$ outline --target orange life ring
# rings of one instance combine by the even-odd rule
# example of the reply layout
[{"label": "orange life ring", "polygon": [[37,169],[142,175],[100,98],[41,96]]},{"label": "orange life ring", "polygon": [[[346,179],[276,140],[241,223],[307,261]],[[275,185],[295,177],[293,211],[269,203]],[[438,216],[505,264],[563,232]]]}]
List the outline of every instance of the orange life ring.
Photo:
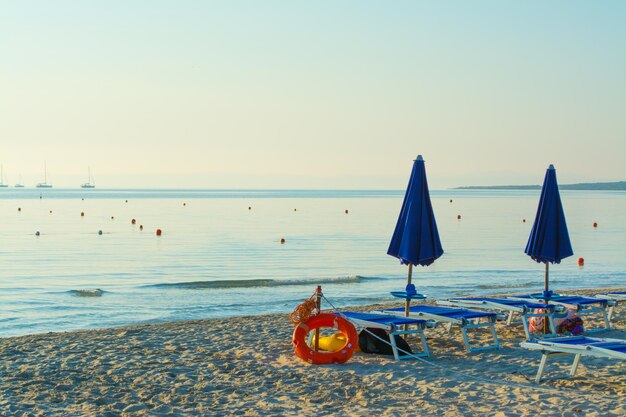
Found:
[{"label": "orange life ring", "polygon": [[[358,343],[358,336],[355,327],[347,320],[335,314],[321,313],[310,318],[304,323],[300,323],[295,327],[293,335],[293,342],[295,350],[295,354],[307,362],[314,364],[325,364],[344,363],[351,358]],[[310,331],[322,327],[328,327],[337,329],[346,336],[346,342],[339,350],[332,352],[320,351],[316,351],[308,345],[305,339],[307,335]]]}]

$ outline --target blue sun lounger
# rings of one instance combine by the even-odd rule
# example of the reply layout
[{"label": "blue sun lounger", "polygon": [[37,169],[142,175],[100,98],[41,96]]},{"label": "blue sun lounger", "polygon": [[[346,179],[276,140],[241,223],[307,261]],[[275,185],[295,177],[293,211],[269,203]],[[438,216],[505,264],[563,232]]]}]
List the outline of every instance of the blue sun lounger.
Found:
[{"label": "blue sun lounger", "polygon": [[[412,318],[400,317],[384,314],[365,313],[355,312],[337,312],[333,314],[338,314],[352,323],[358,328],[378,328],[386,330],[389,334],[389,340],[396,360],[409,359],[415,357],[429,356],[429,351],[424,333],[424,329],[429,323],[425,320]],[[421,341],[421,352],[400,356],[396,342],[395,335],[408,335],[413,334],[418,335]]]},{"label": "blue sun lounger", "polygon": [[565,311],[565,307],[558,305],[539,303],[533,301],[523,300],[515,300],[504,298],[476,297],[463,297],[437,301],[437,304],[447,306],[467,308],[477,308],[506,313],[508,315],[506,325],[511,325],[514,314],[520,314],[522,318],[526,339],[531,340],[528,320],[532,317],[544,317],[548,320],[550,333],[546,335],[539,335],[536,337],[557,336],[554,320],[556,313]]},{"label": "blue sun lounger", "polygon": [[[490,349],[500,349],[500,344],[495,329],[495,324],[497,317],[497,313],[455,308],[425,305],[412,305],[409,310],[409,317],[431,320],[438,323],[446,323],[448,332],[451,330],[452,325],[458,325],[461,329],[465,346],[469,352]],[[467,330],[477,328],[483,328],[485,327],[490,328],[494,344],[472,348],[468,337]],[[397,316],[403,316],[405,311],[404,307],[381,310],[381,313],[390,314]]]},{"label": "blue sun lounger", "polygon": [[615,292],[611,292],[604,294],[597,294],[596,297],[609,300],[615,303],[609,306],[608,315],[608,319],[611,320],[614,312],[614,308],[619,304],[626,301],[626,291],[619,291]]},{"label": "blue sun lounger", "polygon": [[616,304],[611,300],[583,296],[559,294],[554,294],[548,298],[544,298],[543,294],[531,294],[527,295],[519,295],[507,297],[508,299],[532,301],[540,300],[556,305],[561,305],[569,309],[574,309],[584,322],[583,316],[596,313],[601,314],[604,320],[604,327],[600,327],[589,329],[584,325],[584,330],[586,333],[610,330],[610,324],[607,307]]},{"label": "blue sun lounger", "polygon": [[622,360],[626,360],[626,340],[618,339],[612,339],[594,338],[582,336],[572,336],[568,337],[541,340],[530,342],[524,342],[519,345],[523,348],[542,351],[542,357],[536,377],[535,382],[539,383],[543,375],[546,365],[549,356],[566,355],[575,355],[574,361],[570,371],[569,376],[574,376],[582,355]]}]

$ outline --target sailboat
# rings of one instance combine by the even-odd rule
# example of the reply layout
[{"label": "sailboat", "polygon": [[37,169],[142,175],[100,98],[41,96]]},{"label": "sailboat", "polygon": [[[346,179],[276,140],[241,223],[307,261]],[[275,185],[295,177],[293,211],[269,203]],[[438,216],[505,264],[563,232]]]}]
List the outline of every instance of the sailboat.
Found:
[{"label": "sailboat", "polygon": [[90,167],[88,167],[88,181],[85,183],[81,184],[81,188],[90,189],[91,189],[95,188],[95,184],[92,179],[91,170],[90,172]]},{"label": "sailboat", "polygon": [[0,165],[0,188],[8,187],[8,185],[6,184],[4,184],[3,177],[3,166]]},{"label": "sailboat", "polygon": [[19,180],[20,181],[13,186],[16,188],[24,188],[24,185],[22,183],[22,178],[20,174]]},{"label": "sailboat", "polygon": [[39,183],[35,186],[38,188],[52,188],[52,185],[47,183],[47,168],[45,162],[44,165],[44,181],[43,183]]}]

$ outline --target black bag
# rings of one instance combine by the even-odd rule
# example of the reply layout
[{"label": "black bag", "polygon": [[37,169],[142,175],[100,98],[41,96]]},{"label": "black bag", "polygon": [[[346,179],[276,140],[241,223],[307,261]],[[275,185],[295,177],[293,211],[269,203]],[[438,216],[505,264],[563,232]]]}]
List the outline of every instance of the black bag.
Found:
[{"label": "black bag", "polygon": [[[366,328],[359,333],[359,339],[358,341],[360,350],[365,353],[370,353],[386,355],[393,355],[393,351],[390,343],[390,339],[388,334],[385,330],[377,328]],[[399,356],[405,356],[407,353],[412,354],[413,353],[407,342],[399,335],[395,335],[395,340],[398,350]]]}]

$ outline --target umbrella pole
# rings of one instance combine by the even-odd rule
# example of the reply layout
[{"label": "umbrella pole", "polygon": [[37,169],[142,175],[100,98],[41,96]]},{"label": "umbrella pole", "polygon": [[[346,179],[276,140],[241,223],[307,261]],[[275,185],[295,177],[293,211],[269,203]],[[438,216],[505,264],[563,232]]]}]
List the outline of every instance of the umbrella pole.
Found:
[{"label": "umbrella pole", "polygon": [[[543,279],[543,291],[544,297],[548,297],[548,287],[549,289],[548,280],[548,276],[550,272],[549,262],[546,262],[546,273]],[[547,316],[543,318],[543,334],[548,334],[549,329],[548,326],[548,318]],[[548,300],[544,299],[544,303],[548,304]]]},{"label": "umbrella pole", "polygon": [[[410,299],[408,294],[405,295],[407,295],[405,303],[405,317],[409,316],[410,303]],[[412,280],[412,269],[413,265],[409,263],[408,268],[407,286],[411,284]],[[408,331],[408,325],[404,324],[404,331]],[[405,334],[403,339],[407,340],[408,335],[406,334]]]},{"label": "umbrella pole", "polygon": [[[407,286],[411,284],[412,278],[412,269],[413,265],[409,263],[408,267],[408,271]],[[405,303],[405,317],[409,317],[410,299],[407,293],[407,297]]]}]

